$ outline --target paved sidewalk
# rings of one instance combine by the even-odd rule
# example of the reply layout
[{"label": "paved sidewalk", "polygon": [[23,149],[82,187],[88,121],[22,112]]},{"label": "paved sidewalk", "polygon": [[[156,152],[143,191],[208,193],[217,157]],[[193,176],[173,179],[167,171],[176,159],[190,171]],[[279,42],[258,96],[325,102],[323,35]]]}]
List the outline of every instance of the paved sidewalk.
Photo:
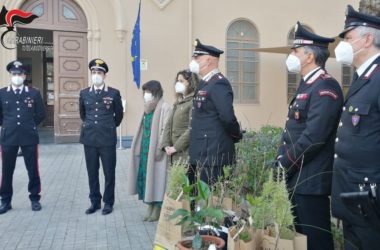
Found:
[{"label": "paved sidewalk", "polygon": [[[145,210],[145,205],[134,197],[126,196],[126,168],[130,150],[122,150],[117,152],[116,191],[116,199],[113,214],[102,216],[100,210],[90,216],[84,213],[90,203],[88,197],[88,183],[82,144],[47,144],[39,146],[40,156],[40,172],[42,183],[42,210],[38,212],[31,211],[27,188],[28,179],[22,156],[18,157],[13,186],[14,194],[12,203],[13,209],[0,216],[0,249],[26,249],[30,250],[41,249],[104,249],[111,250],[116,249],[151,250],[153,243],[157,223],[146,223],[142,221]],[[101,189],[103,191],[103,175],[100,171]]]}]

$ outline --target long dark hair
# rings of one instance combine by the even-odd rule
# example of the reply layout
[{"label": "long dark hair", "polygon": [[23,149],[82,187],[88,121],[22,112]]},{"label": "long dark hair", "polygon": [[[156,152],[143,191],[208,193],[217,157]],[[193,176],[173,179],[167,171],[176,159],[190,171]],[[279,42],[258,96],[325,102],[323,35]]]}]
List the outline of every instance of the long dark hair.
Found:
[{"label": "long dark hair", "polygon": [[[175,79],[174,84],[177,82],[179,75],[182,75],[183,77],[189,84],[187,88],[186,93],[183,95],[187,95],[195,91],[200,81],[200,80],[197,74],[190,72],[190,70],[186,69],[187,70],[182,70],[178,72]],[[177,93],[176,94],[177,99],[182,96],[181,94]]]}]

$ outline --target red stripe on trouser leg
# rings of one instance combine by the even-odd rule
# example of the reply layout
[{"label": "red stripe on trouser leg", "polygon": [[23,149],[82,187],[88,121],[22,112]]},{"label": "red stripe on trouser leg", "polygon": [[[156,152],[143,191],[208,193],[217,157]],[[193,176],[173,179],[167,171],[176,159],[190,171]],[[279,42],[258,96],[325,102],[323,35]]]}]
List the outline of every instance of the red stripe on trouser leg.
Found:
[{"label": "red stripe on trouser leg", "polygon": [[39,156],[38,151],[38,143],[36,146],[36,162],[37,170],[37,174],[40,180],[39,190],[39,194],[41,191],[41,180],[40,176],[39,167],[38,154]]}]

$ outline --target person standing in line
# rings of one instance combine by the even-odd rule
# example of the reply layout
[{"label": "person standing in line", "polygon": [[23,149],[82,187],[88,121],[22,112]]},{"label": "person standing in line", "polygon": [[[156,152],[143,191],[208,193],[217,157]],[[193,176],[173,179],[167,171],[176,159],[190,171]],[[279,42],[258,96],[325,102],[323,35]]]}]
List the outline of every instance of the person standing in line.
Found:
[{"label": "person standing in line", "polygon": [[330,197],[331,192],[332,172],[334,149],[334,140],[343,101],[343,94],[339,83],[326,72],[325,64],[330,54],[328,48],[329,44],[335,40],[323,37],[308,31],[298,22],[295,27],[295,36],[290,54],[285,62],[289,72],[301,74],[302,78],[294,98],[290,103],[284,131],[282,136],[281,145],[278,151],[277,166],[285,168],[287,172],[286,181],[293,206],[293,214],[295,218],[295,225],[296,231],[307,236],[307,250],[333,250],[334,246],[331,231]]},{"label": "person standing in line", "polygon": [[133,195],[138,194],[138,199],[142,201],[149,206],[143,220],[151,222],[156,221],[159,219],[162,204],[164,197],[166,182],[168,158],[162,148],[164,129],[172,108],[163,99],[163,90],[159,81],[152,80],[147,82],[142,86],[144,102],[144,111],[133,140],[131,150],[131,155],[127,175],[128,194]]},{"label": "person standing in line", "polygon": [[189,158],[188,153],[189,141],[191,112],[193,103],[194,92],[199,82],[198,76],[188,70],[182,70],[177,73],[175,87],[174,85],[177,100],[174,104],[172,111],[164,131],[164,137],[162,146],[166,153],[170,158],[170,165],[178,161],[187,163]]},{"label": "person standing in line", "polygon": [[31,87],[25,86],[23,84],[26,78],[26,71],[22,62],[18,61],[12,61],[7,66],[7,70],[10,74],[11,84],[7,87],[0,89],[0,116],[1,136],[2,172],[0,184],[0,195],[1,199],[0,214],[3,214],[12,208],[11,202],[13,194],[13,189],[12,184],[18,150],[21,148],[29,179],[28,190],[30,194],[31,208],[34,212],[42,209],[40,202],[41,183],[39,171],[38,158],[38,151],[39,137],[37,127],[45,117],[45,109],[41,95],[39,91]]},{"label": "person standing in line", "polygon": [[105,187],[103,197],[104,207],[101,214],[106,215],[112,213],[115,199],[114,191],[115,187],[116,152],[117,134],[116,129],[123,120],[123,108],[119,90],[110,87],[105,84],[105,79],[109,69],[107,64],[102,59],[94,59],[89,62],[89,68],[91,73],[92,86],[81,90],[79,101],[79,110],[82,123],[80,137],[80,141],[84,146],[85,157],[90,191],[89,197],[92,205],[84,212],[87,214],[92,214],[101,208],[101,202],[102,196],[100,192],[99,177],[100,159],[102,163],[105,180]]}]

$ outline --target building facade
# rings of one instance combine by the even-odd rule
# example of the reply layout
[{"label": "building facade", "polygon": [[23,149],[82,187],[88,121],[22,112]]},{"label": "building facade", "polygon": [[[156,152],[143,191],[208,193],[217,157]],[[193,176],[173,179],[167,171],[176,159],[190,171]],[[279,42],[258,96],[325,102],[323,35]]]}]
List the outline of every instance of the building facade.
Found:
[{"label": "building facade", "polygon": [[[309,1],[292,0],[280,1],[236,0],[141,0],[141,59],[143,63],[141,74],[142,84],[151,79],[159,80],[163,84],[165,100],[170,103],[174,102],[174,77],[179,70],[187,68],[190,61],[194,38],[199,38],[204,44],[211,44],[226,51],[221,57],[220,69],[230,80],[233,86],[235,98],[235,112],[243,127],[247,129],[256,129],[267,124],[283,126],[286,116],[288,100],[297,87],[299,76],[287,73],[285,63],[286,55],[254,52],[249,48],[285,46],[291,42],[293,26],[298,20],[320,35],[334,37],[343,29],[346,5],[350,4],[357,8],[360,0],[331,1],[321,0],[316,4]],[[37,44],[49,49],[38,50],[39,46],[33,47],[19,41],[12,50],[0,46],[0,86],[9,85],[9,78],[5,68],[8,62],[17,58],[26,62],[30,70],[28,81],[41,90],[49,113],[44,126],[54,126],[56,142],[68,142],[77,140],[80,126],[78,107],[78,98],[80,89],[89,86],[88,60],[99,57],[105,60],[110,68],[106,81],[108,85],[118,88],[126,102],[125,118],[122,123],[121,136],[133,136],[138,121],[143,110],[142,90],[137,88],[133,80],[130,49],[133,29],[137,15],[139,0],[0,0],[0,7],[5,6],[8,10],[17,9],[32,12],[40,17],[29,24],[17,26],[18,37],[43,37],[43,42]],[[347,87],[350,77],[350,68],[344,68],[331,57],[326,66],[327,71]],[[0,29],[0,34],[6,31],[5,27]]]}]

